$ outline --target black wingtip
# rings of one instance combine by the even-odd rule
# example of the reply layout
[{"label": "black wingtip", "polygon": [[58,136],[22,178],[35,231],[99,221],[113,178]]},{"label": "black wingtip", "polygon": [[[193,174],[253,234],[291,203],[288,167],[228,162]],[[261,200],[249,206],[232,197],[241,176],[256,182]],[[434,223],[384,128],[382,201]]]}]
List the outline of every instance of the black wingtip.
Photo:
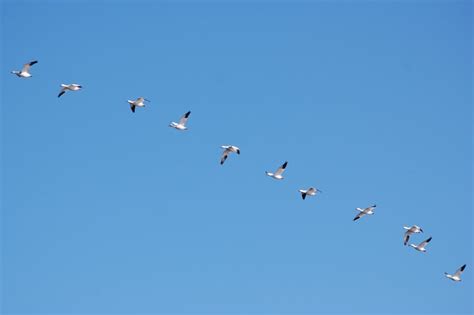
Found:
[{"label": "black wingtip", "polygon": [[28,64],[31,66],[39,62],[36,60],[33,61]]},{"label": "black wingtip", "polygon": [[240,149],[238,149],[237,152],[237,154],[241,155],[240,154]]},{"label": "black wingtip", "polygon": [[302,198],[304,201],[306,197],[306,193],[302,193]]},{"label": "black wingtip", "polygon": [[58,98],[62,96],[62,95],[66,93],[63,91],[58,94]]},{"label": "black wingtip", "polygon": [[130,107],[132,112],[135,113],[135,106],[132,106]]},{"label": "black wingtip", "polygon": [[430,242],[432,239],[432,237],[429,237],[426,241],[426,242]]},{"label": "black wingtip", "polygon": [[360,217],[356,217],[352,220],[354,221],[358,220]]},{"label": "black wingtip", "polygon": [[185,114],[185,118],[188,118],[191,113],[191,111],[189,111]]},{"label": "black wingtip", "polygon": [[282,166],[283,169],[285,169],[288,163],[286,160]]},{"label": "black wingtip", "polygon": [[466,264],[465,264],[460,268],[461,272],[462,270],[463,272],[466,267]]}]

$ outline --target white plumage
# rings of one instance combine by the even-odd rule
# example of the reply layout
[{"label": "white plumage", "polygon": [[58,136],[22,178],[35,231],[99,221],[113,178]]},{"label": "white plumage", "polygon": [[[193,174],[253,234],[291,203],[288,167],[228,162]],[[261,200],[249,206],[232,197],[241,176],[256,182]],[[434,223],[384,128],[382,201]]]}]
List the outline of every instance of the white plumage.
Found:
[{"label": "white plumage", "polygon": [[421,252],[426,252],[426,247],[428,243],[432,240],[432,237],[429,237],[429,238],[417,245],[413,244],[410,244],[410,246],[417,250]]},{"label": "white plumage", "polygon": [[452,275],[445,272],[445,276],[450,279],[457,282],[461,281],[461,279],[460,277],[464,270],[465,270],[466,266],[466,264],[464,264],[464,265],[457,269],[457,271]]},{"label": "white plumage", "polygon": [[81,89],[82,87],[81,85],[77,84],[61,84],[61,89],[59,95],[58,93],[58,98],[62,96],[62,95],[66,93],[66,91],[77,91]]},{"label": "white plumage", "polygon": [[371,206],[363,209],[361,208],[356,208],[356,210],[360,212],[353,220],[354,221],[355,221],[366,215],[372,215],[374,214],[374,210],[376,206],[375,204]]},{"label": "white plumage", "polygon": [[222,166],[226,160],[231,153],[238,153],[236,154],[240,155],[240,150],[237,146],[229,145],[223,145],[220,147],[224,149],[224,150],[221,156],[220,163]]},{"label": "white plumage", "polygon": [[416,225],[414,225],[410,227],[405,226],[403,227],[406,231],[404,235],[404,245],[408,245],[407,244],[411,235],[415,233],[423,233],[423,232],[422,228]]},{"label": "white plumage", "polygon": [[191,111],[188,111],[181,117],[178,123],[174,122],[171,122],[169,126],[178,130],[187,130],[186,124],[190,115]]},{"label": "white plumage", "polygon": [[11,71],[11,73],[16,75],[19,77],[24,78],[28,78],[33,76],[29,73],[31,66],[39,62],[35,60],[34,60],[23,65],[22,70],[18,71],[17,70]]},{"label": "white plumage", "polygon": [[267,176],[269,176],[275,179],[279,180],[283,179],[283,177],[282,175],[286,168],[288,163],[286,160],[275,172],[276,173],[272,173],[267,171],[265,172]]},{"label": "white plumage", "polygon": [[145,107],[145,101],[149,102],[149,100],[148,100],[143,97],[140,97],[133,101],[131,100],[126,101],[129,103],[131,111],[134,113],[136,107]]},{"label": "white plumage", "polygon": [[302,189],[299,190],[299,191],[301,194],[303,200],[305,200],[306,196],[315,196],[318,192],[321,193],[322,191],[316,188],[312,187],[311,187],[306,190]]}]

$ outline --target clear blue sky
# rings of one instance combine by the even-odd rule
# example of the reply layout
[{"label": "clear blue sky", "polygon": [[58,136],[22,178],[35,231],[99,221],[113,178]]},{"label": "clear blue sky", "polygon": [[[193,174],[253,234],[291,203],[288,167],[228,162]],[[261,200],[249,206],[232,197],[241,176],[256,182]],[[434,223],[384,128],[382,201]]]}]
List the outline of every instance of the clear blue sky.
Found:
[{"label": "clear blue sky", "polygon": [[[2,175],[2,310],[4,314],[207,313],[312,313],[473,314],[472,198],[472,3],[468,1],[236,1],[230,2],[74,1],[7,1],[1,3]],[[412,238],[416,242],[434,236],[425,255],[402,245],[403,225],[420,224],[426,233]],[[232,155],[223,166],[218,165],[222,143],[240,146],[241,156]],[[188,132],[179,132],[166,125],[191,109]],[[20,79],[8,72],[35,58],[31,79]],[[263,173],[277,168],[285,159],[289,161],[284,181],[274,181]],[[377,203],[376,214],[353,223],[356,207],[363,207]],[[132,114],[126,101],[141,96],[151,99],[149,105]],[[468,264],[461,283],[454,283],[444,277],[443,272],[453,272],[464,263]],[[82,83],[83,89],[57,98],[60,83]],[[318,186],[325,193],[302,201],[297,189]]]}]

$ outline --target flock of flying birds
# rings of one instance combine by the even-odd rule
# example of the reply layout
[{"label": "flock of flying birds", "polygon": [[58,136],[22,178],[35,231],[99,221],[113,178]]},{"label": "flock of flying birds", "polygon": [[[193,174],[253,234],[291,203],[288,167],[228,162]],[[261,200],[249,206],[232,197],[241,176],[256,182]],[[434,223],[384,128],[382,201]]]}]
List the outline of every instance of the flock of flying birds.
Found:
[{"label": "flock of flying birds", "polygon": [[[240,154],[240,150],[237,146],[229,145],[224,145],[220,147],[224,150],[219,161],[222,166],[231,153]],[[423,229],[416,225],[411,226],[404,226],[405,231],[402,244],[407,245],[412,234],[423,233]],[[192,111],[188,111],[180,118],[179,122],[171,122],[169,126],[182,131],[187,130],[186,124]],[[16,75],[21,78],[29,78],[33,76],[29,73],[31,66],[39,62],[35,60],[25,64],[20,71],[12,71],[11,73]],[[283,174],[286,169],[288,163],[286,160],[274,173],[266,171],[266,175],[277,180],[283,180]],[[376,207],[375,204],[366,208],[355,208],[359,213],[354,217],[353,221],[356,221],[366,215],[373,215]],[[78,91],[83,87],[78,84],[61,84],[61,88],[58,97],[60,97],[68,91]],[[145,107],[145,101],[150,102],[143,97],[140,97],[135,100],[128,100],[129,105],[132,112],[135,112],[136,107]],[[461,281],[461,275],[466,267],[466,263],[456,270],[455,274],[449,274],[445,272],[445,276],[450,279],[457,282]],[[409,244],[409,246],[420,252],[427,252],[426,247],[432,239],[431,235],[430,237],[418,244]],[[307,196],[314,196],[322,191],[313,187],[309,187],[311,188],[299,190],[304,201]]]}]

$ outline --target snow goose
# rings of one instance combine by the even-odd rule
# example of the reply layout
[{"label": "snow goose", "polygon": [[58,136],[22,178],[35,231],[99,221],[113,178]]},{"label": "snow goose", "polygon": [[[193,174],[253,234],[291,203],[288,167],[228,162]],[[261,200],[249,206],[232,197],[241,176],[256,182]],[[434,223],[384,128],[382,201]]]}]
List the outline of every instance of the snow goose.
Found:
[{"label": "snow goose", "polygon": [[186,124],[190,115],[191,111],[188,111],[181,117],[178,123],[174,122],[171,122],[169,126],[178,130],[187,130]]},{"label": "snow goose", "polygon": [[70,91],[77,91],[81,89],[82,87],[81,85],[77,84],[61,84],[61,89],[59,95],[58,93],[58,98],[62,96],[64,94],[69,90]]},{"label": "snow goose", "polygon": [[410,246],[417,250],[422,252],[426,252],[426,248],[425,248],[427,245],[432,239],[432,237],[429,237],[429,238],[417,245],[413,244],[410,244]]},{"label": "snow goose", "polygon": [[237,146],[229,145],[222,145],[221,148],[224,149],[224,150],[221,156],[220,164],[223,165],[230,153],[238,153],[236,154],[240,155],[240,150]]},{"label": "snow goose", "polygon": [[285,170],[288,163],[286,160],[277,170],[275,173],[272,173],[267,171],[265,172],[267,176],[269,176],[275,179],[279,180],[283,179],[283,177],[282,175]]},{"label": "snow goose", "polygon": [[143,97],[140,97],[133,101],[131,100],[126,101],[129,103],[131,111],[134,113],[136,107],[145,107],[144,101],[145,103],[145,101],[149,102],[149,100],[148,100]]},{"label": "snow goose", "polygon": [[33,61],[32,61],[23,65],[23,67],[21,71],[11,71],[11,73],[17,75],[18,77],[25,78],[33,77],[32,76],[29,72],[31,66],[39,62],[35,60]]},{"label": "snow goose", "polygon": [[464,265],[457,269],[457,271],[452,275],[445,272],[445,276],[450,279],[457,282],[461,281],[461,279],[460,277],[466,266],[466,264],[464,264]]},{"label": "snow goose", "polygon": [[374,210],[376,206],[375,204],[371,206],[363,209],[361,208],[356,208],[357,211],[359,211],[359,214],[352,220],[355,221],[366,215],[372,215],[374,214]]},{"label": "snow goose", "polygon": [[406,231],[404,235],[404,245],[408,245],[407,244],[411,235],[415,233],[423,233],[423,232],[422,228],[416,225],[414,225],[410,227],[405,226],[403,227]]},{"label": "snow goose", "polygon": [[303,200],[305,200],[305,199],[307,195],[312,196],[316,195],[319,191],[320,194],[322,191],[316,188],[312,187],[306,190],[302,189],[299,190],[299,191],[301,194]]}]

